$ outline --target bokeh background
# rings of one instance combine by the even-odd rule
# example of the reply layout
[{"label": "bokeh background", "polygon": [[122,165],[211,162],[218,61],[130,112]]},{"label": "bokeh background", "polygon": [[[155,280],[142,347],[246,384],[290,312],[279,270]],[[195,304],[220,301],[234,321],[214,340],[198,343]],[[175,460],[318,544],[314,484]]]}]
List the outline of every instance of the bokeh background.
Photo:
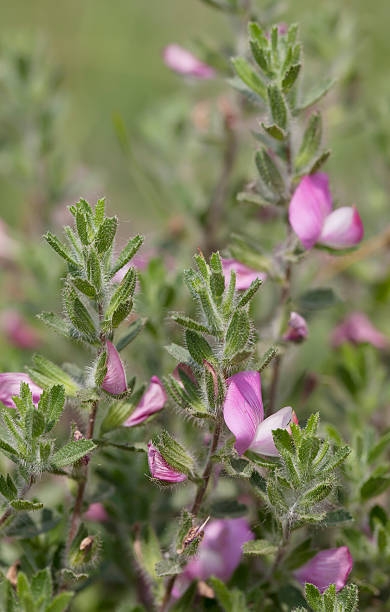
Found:
[{"label": "bokeh background", "polygon": [[[89,356],[43,329],[35,317],[42,310],[61,310],[61,276],[63,268],[40,238],[47,229],[59,232],[62,224],[72,222],[66,207],[82,196],[94,203],[97,197],[106,196],[109,213],[119,215],[121,242],[140,231],[146,235],[145,258],[153,261],[143,272],[137,312],[148,319],[145,332],[125,352],[129,375],[136,374],[142,379],[168,373],[174,363],[161,346],[180,337],[166,321],[168,310],[187,308],[180,271],[190,263],[192,254],[202,242],[202,213],[206,208],[220,168],[220,120],[214,100],[221,96],[236,96],[228,82],[229,70],[213,82],[203,83],[188,81],[170,71],[161,60],[164,46],[174,41],[206,58],[223,51],[225,58],[237,52],[234,21],[197,0],[90,0],[53,3],[48,0],[2,2],[0,8],[0,216],[7,233],[0,234],[0,371],[22,371],[36,349],[55,361],[85,363]],[[310,339],[285,362],[280,403],[308,396],[303,412],[325,408],[331,421],[337,421],[346,396],[335,393],[331,403],[332,389],[313,391],[320,380],[329,376],[333,356],[329,340],[331,328],[353,309],[363,310],[383,333],[390,337],[388,302],[390,297],[389,250],[382,234],[389,227],[390,149],[390,83],[388,76],[390,4],[385,0],[318,1],[294,0],[279,3],[259,0],[254,3],[266,22],[299,22],[305,51],[307,80],[335,78],[337,83],[321,105],[325,121],[325,140],[333,153],[326,167],[337,203],[357,204],[372,248],[342,275],[325,256],[319,256],[299,280],[301,290],[318,280],[334,288],[338,300],[329,310],[308,312]],[[249,132],[241,137],[239,156],[226,203],[226,218],[219,237],[221,248],[228,246],[231,232],[237,228],[265,249],[276,242],[281,232],[274,224],[253,223],[254,212],[236,201],[236,194],[255,174],[253,155],[256,144]],[[9,335],[9,313],[16,313],[35,331],[38,340],[23,348]],[[74,610],[113,610],[94,585],[76,600]],[[257,299],[256,324],[268,321],[276,295],[272,286]],[[139,462],[131,486],[123,474],[126,497],[133,500],[138,481],[143,482],[145,466]],[[374,355],[368,351],[365,356],[367,371],[383,377]],[[111,568],[104,584],[124,585]],[[374,388],[359,380],[369,407]],[[198,123],[205,107],[211,118],[206,129]],[[140,503],[130,521],[147,512]],[[180,497],[173,503],[180,508]]]}]

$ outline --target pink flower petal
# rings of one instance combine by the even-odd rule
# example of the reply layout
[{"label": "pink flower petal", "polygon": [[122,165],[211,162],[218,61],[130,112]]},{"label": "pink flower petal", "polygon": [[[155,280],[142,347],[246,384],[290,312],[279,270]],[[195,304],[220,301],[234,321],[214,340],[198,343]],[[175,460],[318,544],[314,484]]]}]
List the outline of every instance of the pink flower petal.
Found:
[{"label": "pink flower petal", "polygon": [[283,340],[294,342],[300,342],[306,338],[308,334],[308,330],[306,320],[302,316],[295,312],[291,312],[290,317],[288,324],[289,328],[288,332],[283,336]]},{"label": "pink flower petal", "polygon": [[334,211],[326,218],[318,241],[322,244],[337,249],[348,248],[356,245],[362,240],[364,233],[363,225],[359,214],[356,207],[340,207]]},{"label": "pink flower petal", "polygon": [[24,349],[33,349],[38,347],[41,343],[40,337],[36,330],[26,322],[17,310],[7,310],[2,313],[0,321],[2,329],[3,329],[9,341],[14,345]]},{"label": "pink flower petal", "polygon": [[127,385],[124,367],[120,358],[118,351],[110,341],[107,341],[106,345],[107,353],[107,372],[102,384],[102,388],[109,393],[115,395],[123,393],[127,390]]},{"label": "pink flower petal", "polygon": [[327,215],[332,211],[332,200],[329,188],[329,183],[328,176],[324,173],[317,173],[315,174],[306,176],[302,179],[295,192],[291,200],[289,208],[289,219],[292,227],[306,249],[312,248],[319,238]]},{"label": "pink flower petal", "polygon": [[185,576],[191,579],[197,579],[206,580],[212,576],[215,576],[224,582],[228,581],[239,564],[242,556],[242,547],[245,542],[252,540],[254,536],[250,529],[246,520],[242,518],[234,519],[218,519],[210,521],[205,528],[205,534],[203,539],[199,546],[197,555],[188,563],[184,571]]},{"label": "pink flower petal", "polygon": [[228,287],[230,280],[231,272],[235,270],[236,276],[236,290],[244,290],[248,289],[252,282],[258,278],[265,281],[266,277],[266,274],[255,270],[241,263],[234,259],[225,259],[221,258],[223,271],[225,279],[225,286]]},{"label": "pink flower petal", "polygon": [[261,381],[259,372],[255,371],[247,371],[235,374],[228,381],[229,384],[224,404],[224,419],[227,426],[236,437],[235,448],[240,455],[246,451],[250,446],[254,438],[258,426],[264,417],[264,413],[261,390]]},{"label": "pink flower petal", "polygon": [[186,475],[175,470],[168,464],[154,445],[150,442],[148,445],[148,461],[150,472],[152,477],[162,481],[175,483],[177,482],[181,482],[187,479]]},{"label": "pink flower petal", "polygon": [[215,76],[215,72],[213,68],[204,63],[199,60],[187,50],[180,46],[175,44],[171,44],[164,48],[163,56],[165,64],[175,72],[200,79],[210,79]]},{"label": "pink flower petal", "polygon": [[20,395],[20,386],[22,382],[27,383],[32,393],[33,402],[36,407],[43,391],[44,390],[34,383],[26,373],[20,373],[8,372],[6,373],[0,373],[0,400],[5,406],[15,408],[15,405],[11,397]]},{"label": "pink flower petal", "polygon": [[357,344],[367,342],[371,344],[379,349],[383,349],[389,346],[389,342],[388,338],[375,328],[371,322],[364,313],[358,312],[354,312],[349,315],[342,323],[333,330],[332,337],[332,342],[333,346],[338,346],[344,342],[350,341],[349,342]]},{"label": "pink flower petal", "polygon": [[109,515],[102,504],[98,502],[90,504],[87,510],[84,514],[84,519],[87,520],[97,522],[105,522],[109,519]]},{"label": "pink flower petal", "polygon": [[340,591],[345,585],[349,575],[352,569],[353,561],[348,547],[345,546],[337,548],[324,550],[320,552],[295,572],[295,576],[303,585],[307,582],[315,585],[322,593],[333,583],[336,587],[336,591]]},{"label": "pink flower petal", "polygon": [[279,454],[274,443],[272,432],[277,429],[287,429],[292,419],[292,415],[293,411],[291,407],[286,407],[281,409],[267,418],[258,425],[254,438],[249,449],[259,454],[271,456],[278,456]]},{"label": "pink flower petal", "polygon": [[145,420],[153,414],[161,410],[167,400],[167,396],[160,380],[157,376],[153,376],[150,381],[150,384],[134,411],[130,416],[123,424],[124,427],[129,427],[137,425]]}]

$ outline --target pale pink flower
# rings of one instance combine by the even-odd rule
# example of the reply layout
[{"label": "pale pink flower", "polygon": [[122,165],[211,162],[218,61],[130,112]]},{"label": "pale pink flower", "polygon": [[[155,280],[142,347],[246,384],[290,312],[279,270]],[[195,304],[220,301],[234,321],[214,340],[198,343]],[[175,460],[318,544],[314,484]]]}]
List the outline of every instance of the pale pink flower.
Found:
[{"label": "pale pink flower", "polygon": [[150,380],[150,385],[142,397],[139,403],[133,412],[123,424],[126,427],[131,427],[139,424],[147,419],[156,412],[162,410],[167,400],[167,396],[164,388],[160,380],[157,376],[153,376]]},{"label": "pale pink flower", "polygon": [[215,75],[215,70],[195,57],[191,52],[176,44],[171,44],[166,46],[163,52],[163,58],[166,65],[175,72],[188,76],[194,77],[198,79],[212,79]]},{"label": "pale pink flower", "polygon": [[107,358],[106,364],[107,368],[107,372],[102,384],[102,389],[113,395],[118,395],[124,393],[127,389],[126,375],[125,372],[124,367],[118,352],[114,345],[109,341],[106,342]]},{"label": "pale pink flower", "polygon": [[87,510],[84,514],[84,519],[87,520],[97,522],[105,522],[109,520],[109,516],[103,505],[99,501],[94,503],[90,504]]},{"label": "pale pink flower", "polygon": [[224,277],[225,277],[225,287],[229,285],[231,273],[233,270],[236,274],[236,290],[244,290],[248,289],[252,282],[258,278],[264,281],[266,278],[266,274],[262,272],[257,271],[234,259],[225,259],[221,258]]},{"label": "pale pink flower", "polygon": [[345,585],[353,565],[353,561],[348,547],[345,546],[337,548],[323,550],[318,553],[304,565],[294,572],[294,574],[298,581],[305,585],[306,582],[315,585],[322,594],[331,584],[335,584],[336,591],[340,591]]},{"label": "pale pink flower", "polygon": [[356,344],[367,342],[380,349],[386,348],[389,344],[388,338],[378,331],[364,313],[360,312],[354,312],[347,316],[345,320],[333,330],[331,339],[333,346],[338,346],[345,342],[350,342]]},{"label": "pale pink flower", "polygon": [[0,373],[0,400],[5,406],[15,408],[15,405],[12,399],[12,397],[20,395],[20,387],[21,383],[27,383],[32,394],[33,402],[37,407],[40,397],[43,391],[44,390],[34,383],[26,373],[20,373],[8,372],[6,373]]}]

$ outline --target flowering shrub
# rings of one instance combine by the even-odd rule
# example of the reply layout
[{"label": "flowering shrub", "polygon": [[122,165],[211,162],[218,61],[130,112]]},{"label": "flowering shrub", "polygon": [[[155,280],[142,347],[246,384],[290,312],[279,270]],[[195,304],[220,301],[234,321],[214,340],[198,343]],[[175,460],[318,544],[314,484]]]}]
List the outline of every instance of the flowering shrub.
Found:
[{"label": "flowering shrub", "polygon": [[[390,442],[386,424],[377,418],[377,405],[386,406],[389,398],[386,387],[388,338],[363,313],[351,308],[330,334],[332,360],[296,374],[298,357],[311,341],[321,310],[339,303],[333,288],[323,286],[319,266],[328,274],[351,257],[361,257],[364,229],[358,206],[333,206],[328,174],[323,170],[331,152],[325,148],[319,103],[330,87],[308,94],[303,76],[303,51],[297,24],[261,24],[243,0],[204,0],[206,4],[230,15],[239,31],[237,47],[241,52],[230,61],[235,76],[223,84],[229,98],[218,99],[222,170],[204,211],[190,210],[199,232],[199,247],[189,267],[180,271],[184,227],[173,223],[171,253],[147,244],[148,256],[139,253],[145,239],[139,234],[120,245],[125,232],[116,216],[108,216],[104,197],[92,204],[83,198],[68,207],[69,219],[61,235],[48,230],[44,238],[60,262],[62,312],[46,310],[39,315],[41,327],[30,327],[18,311],[5,310],[0,322],[9,343],[21,349],[45,350],[45,328],[53,350],[34,355],[23,372],[0,372],[0,442],[4,471],[0,476],[1,512],[1,609],[13,612],[59,612],[69,609],[141,611],[222,610],[226,612],[303,610],[350,612],[388,605],[389,526],[384,494],[390,486],[390,464],[383,460]],[[197,83],[218,81],[230,71],[225,51],[195,54],[173,43],[164,48],[163,61],[173,71]],[[235,217],[227,203],[241,146],[255,161],[235,195],[251,211]],[[0,223],[0,257],[9,265],[20,266],[25,248]],[[208,130],[212,122],[211,111],[193,118],[197,131]],[[78,603],[92,586],[99,590],[93,606]],[[271,222],[263,243],[253,239],[253,231]],[[62,359],[62,341],[75,347],[69,359]],[[243,22],[249,33],[248,45],[243,48]],[[189,249],[197,246],[187,234]]]}]

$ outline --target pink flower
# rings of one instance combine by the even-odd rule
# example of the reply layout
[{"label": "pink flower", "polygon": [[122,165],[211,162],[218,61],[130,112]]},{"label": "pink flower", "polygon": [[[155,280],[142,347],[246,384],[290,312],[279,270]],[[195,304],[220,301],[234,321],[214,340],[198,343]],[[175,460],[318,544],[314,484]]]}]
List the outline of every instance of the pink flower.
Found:
[{"label": "pink flower", "polygon": [[332,583],[336,585],[336,591],[340,591],[345,585],[352,568],[353,562],[348,546],[344,546],[338,548],[322,550],[304,565],[294,572],[295,576],[299,582],[303,584],[308,583],[314,584],[322,594]]},{"label": "pink flower", "polygon": [[348,341],[355,344],[367,342],[380,349],[386,348],[389,344],[388,338],[376,329],[364,313],[358,312],[353,312],[338,326],[333,330],[332,337],[332,344],[336,347],[343,343]]},{"label": "pink flower", "polygon": [[16,346],[26,349],[33,349],[38,347],[41,343],[39,335],[35,329],[25,322],[22,316],[16,310],[7,310],[1,314],[1,326],[10,342]]},{"label": "pink flower", "polygon": [[181,482],[187,479],[186,475],[177,471],[168,464],[154,445],[150,441],[148,444],[148,461],[150,472],[153,478],[166,482],[176,483]]},{"label": "pink flower", "polygon": [[113,395],[118,395],[125,392],[127,389],[126,377],[124,367],[118,352],[114,346],[110,341],[106,341],[107,359],[106,363],[107,367],[107,372],[102,385],[102,389]]},{"label": "pink flower", "polygon": [[289,219],[292,227],[306,249],[310,249],[317,243],[336,249],[342,249],[354,246],[362,240],[364,232],[362,221],[355,207],[340,207],[332,212],[332,198],[330,193],[328,176],[324,173],[318,173],[303,177],[291,200],[289,208]]},{"label": "pink flower", "polygon": [[200,544],[196,555],[191,559],[178,579],[173,592],[173,597],[178,599],[193,579],[205,580],[214,576],[225,582],[229,580],[240,562],[242,554],[242,547],[245,542],[255,539],[246,520],[242,518],[234,519],[216,519],[209,522],[204,529],[204,537]]},{"label": "pink flower", "polygon": [[215,72],[213,68],[204,63],[199,60],[187,50],[176,44],[170,44],[163,50],[163,57],[165,64],[175,72],[200,79],[210,79],[215,76]]},{"label": "pink flower", "polygon": [[234,270],[236,274],[236,290],[244,290],[248,289],[252,282],[258,278],[264,281],[266,278],[266,274],[257,271],[241,263],[234,259],[222,259],[222,266],[225,279],[225,286],[229,286],[231,271]]},{"label": "pink flower", "polygon": [[98,502],[89,505],[88,509],[84,514],[84,519],[87,520],[97,522],[105,522],[109,520],[109,516],[107,512],[102,504]]},{"label": "pink flower", "polygon": [[126,427],[131,427],[139,424],[155,413],[163,409],[164,405],[167,400],[167,396],[160,380],[157,376],[153,376],[150,380],[150,384],[134,411],[130,416],[122,425]]},{"label": "pink flower", "polygon": [[15,405],[12,399],[13,396],[19,396],[20,392],[20,386],[23,382],[28,384],[32,394],[33,402],[36,407],[43,391],[40,387],[33,382],[27,374],[23,373],[15,373],[11,372],[9,373],[0,373],[0,400],[5,406],[15,408]]},{"label": "pink flower", "polygon": [[292,419],[292,407],[285,407],[265,419],[262,399],[260,374],[256,371],[245,371],[234,375],[228,380],[229,385],[224,404],[224,419],[227,426],[236,437],[235,448],[240,455],[249,449],[259,454],[274,456],[279,455],[273,440],[272,431],[280,428],[287,429]]},{"label": "pink flower", "polygon": [[284,340],[294,342],[300,342],[306,338],[308,334],[308,330],[307,325],[305,320],[302,316],[295,312],[290,312],[290,318],[288,324],[289,329],[287,333],[283,337]]}]

